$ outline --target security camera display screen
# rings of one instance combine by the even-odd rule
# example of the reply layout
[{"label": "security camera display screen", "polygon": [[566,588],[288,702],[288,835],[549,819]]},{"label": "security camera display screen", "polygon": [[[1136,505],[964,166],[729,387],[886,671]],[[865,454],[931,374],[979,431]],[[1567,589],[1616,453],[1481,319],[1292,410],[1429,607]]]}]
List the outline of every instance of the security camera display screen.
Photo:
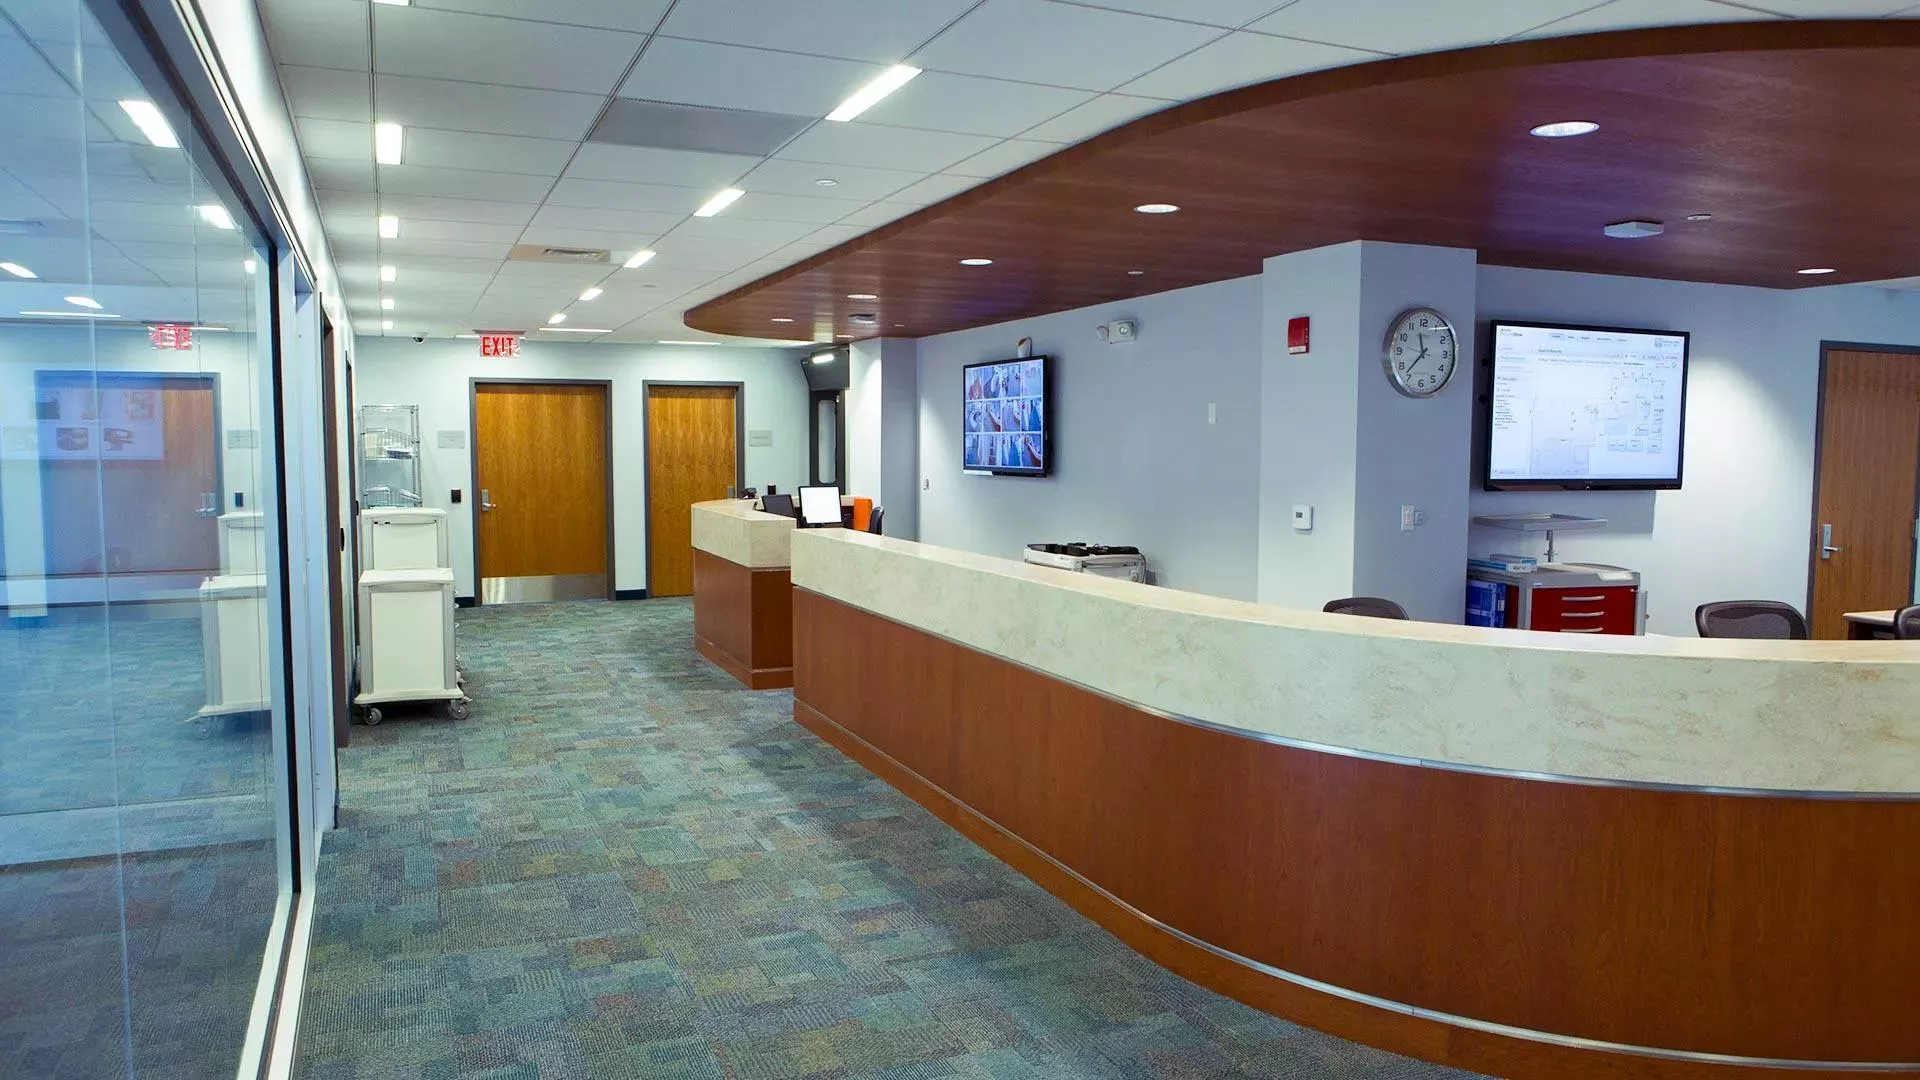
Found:
[{"label": "security camera display screen", "polygon": [[963,372],[965,401],[963,466],[967,471],[999,475],[1048,476],[1050,461],[1050,358],[1044,356],[969,365]]}]

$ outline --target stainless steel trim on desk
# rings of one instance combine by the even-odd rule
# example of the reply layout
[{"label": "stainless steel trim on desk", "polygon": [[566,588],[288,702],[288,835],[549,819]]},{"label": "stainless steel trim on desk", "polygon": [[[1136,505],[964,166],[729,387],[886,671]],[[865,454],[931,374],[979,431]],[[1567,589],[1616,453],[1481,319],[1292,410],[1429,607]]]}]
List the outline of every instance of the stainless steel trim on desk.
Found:
[{"label": "stainless steel trim on desk", "polygon": [[926,628],[907,623],[853,603],[797,584],[793,588],[864,612],[876,618],[996,659],[1086,692],[1160,718],[1245,739],[1351,758],[1495,777],[1587,786],[1734,796],[1882,802],[1920,802],[1920,792],[1881,792],[1820,789],[1775,789],[1687,784],[1543,773],[1437,760],[1331,745],[1237,727],[1178,714],[1127,699],[1009,657],[990,654],[973,645]]},{"label": "stainless steel trim on desk", "polygon": [[536,603],[571,600],[604,599],[608,597],[606,574],[566,575],[483,578],[480,583],[481,603],[489,604]]}]

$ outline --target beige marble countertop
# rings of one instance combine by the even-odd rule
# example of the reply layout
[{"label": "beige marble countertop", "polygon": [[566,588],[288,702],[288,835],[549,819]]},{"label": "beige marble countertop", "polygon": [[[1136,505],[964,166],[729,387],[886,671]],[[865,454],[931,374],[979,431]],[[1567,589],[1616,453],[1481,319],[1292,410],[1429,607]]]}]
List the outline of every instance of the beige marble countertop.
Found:
[{"label": "beige marble countertop", "polygon": [[795,530],[793,518],[758,511],[750,500],[718,500],[692,504],[692,544],[694,548],[749,568],[762,569],[786,568],[789,564],[789,539]]},{"label": "beige marble countertop", "polygon": [[1144,707],[1220,726],[1317,745],[1435,763],[1581,779],[1772,790],[1920,794],[1920,645],[1903,642],[1797,642],[1556,634],[1362,618],[1280,608],[1107,579],[846,530],[799,530],[791,538],[793,582],[800,587]]}]

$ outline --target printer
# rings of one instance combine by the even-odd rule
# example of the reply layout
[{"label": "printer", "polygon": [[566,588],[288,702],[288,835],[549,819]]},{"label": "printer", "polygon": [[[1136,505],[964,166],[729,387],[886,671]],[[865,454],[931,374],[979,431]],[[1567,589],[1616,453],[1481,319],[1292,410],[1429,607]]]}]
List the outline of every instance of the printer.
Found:
[{"label": "printer", "polygon": [[1135,547],[1102,545],[1076,541],[1064,543],[1036,543],[1027,545],[1024,555],[1026,563],[1145,584],[1147,575],[1146,559]]}]

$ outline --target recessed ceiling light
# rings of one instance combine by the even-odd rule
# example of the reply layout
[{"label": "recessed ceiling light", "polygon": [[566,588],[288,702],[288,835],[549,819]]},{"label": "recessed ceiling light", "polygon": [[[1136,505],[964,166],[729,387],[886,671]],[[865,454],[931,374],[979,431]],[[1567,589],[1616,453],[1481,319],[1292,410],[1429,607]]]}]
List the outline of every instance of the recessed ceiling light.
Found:
[{"label": "recessed ceiling light", "polygon": [[103,306],[97,301],[87,296],[68,296],[64,298],[68,303],[81,307],[93,310],[100,310]]},{"label": "recessed ceiling light", "polygon": [[627,269],[635,269],[647,263],[657,254],[651,250],[642,250],[635,253],[624,262],[623,267]]},{"label": "recessed ceiling light", "polygon": [[80,312],[66,311],[24,310],[19,313],[24,316],[67,318],[112,319],[122,318],[118,315],[99,312],[84,311]]},{"label": "recessed ceiling light", "polygon": [[393,239],[399,237],[400,223],[397,216],[383,215],[378,218],[378,232],[380,237],[384,239]]},{"label": "recessed ceiling light", "polygon": [[839,334],[835,337],[842,339],[850,339],[854,336],[850,334]]},{"label": "recessed ceiling light", "polygon": [[817,178],[814,182],[815,186],[828,187],[837,186],[839,182],[835,178],[823,177]]},{"label": "recessed ceiling light", "polygon": [[397,165],[402,163],[404,140],[404,128],[398,123],[385,122],[376,124],[374,130],[376,163],[384,165]]},{"label": "recessed ceiling light", "polygon": [[382,265],[379,270],[379,276],[381,282],[390,283],[397,281],[397,267],[392,265]]},{"label": "recessed ceiling light", "polygon": [[395,309],[396,305],[395,299],[390,297],[383,297],[380,302],[380,306],[383,311],[390,311]]},{"label": "recessed ceiling light", "polygon": [[847,294],[847,299],[865,301],[878,299],[877,294],[863,293]]},{"label": "recessed ceiling light", "polygon": [[716,341],[692,340],[659,340],[656,344],[667,345],[692,346],[716,346],[723,343]]},{"label": "recessed ceiling light", "polygon": [[706,218],[714,216],[733,204],[745,194],[743,190],[736,188],[728,188],[718,193],[708,200],[693,213],[695,217]]},{"label": "recessed ceiling light", "polygon": [[557,312],[549,317],[547,321],[548,325],[557,325],[564,322],[568,316],[563,312]]},{"label": "recessed ceiling light", "polygon": [[830,362],[834,359],[835,354],[830,351],[824,351],[813,354],[809,359],[812,364],[822,364]]},{"label": "recessed ceiling light", "polygon": [[603,290],[599,287],[592,287],[585,290],[579,297],[579,301],[588,302],[596,299],[603,294]]},{"label": "recessed ceiling light", "polygon": [[1822,275],[1831,274],[1836,272],[1835,268],[1821,267],[1799,269],[1797,273],[1801,275]]},{"label": "recessed ceiling light", "polygon": [[908,324],[902,323],[896,323],[892,325],[896,328],[904,328]]},{"label": "recessed ceiling light", "polygon": [[255,274],[258,268],[258,264],[256,260],[252,259],[248,259],[243,262],[243,267],[245,272],[250,275]]},{"label": "recessed ceiling light", "polygon": [[230,213],[224,206],[217,204],[204,204],[197,207],[198,214],[208,224],[223,230],[232,230],[236,228],[234,220]]},{"label": "recessed ceiling light", "polygon": [[993,259],[983,258],[967,258],[959,261],[961,265],[970,266],[987,266],[993,263]]},{"label": "recessed ceiling light", "polygon": [[1137,213],[1154,215],[1171,214],[1181,209],[1178,205],[1169,203],[1148,203],[1139,205],[1134,208]]},{"label": "recessed ceiling light", "polygon": [[168,149],[179,148],[181,144],[165,118],[152,102],[141,100],[122,100],[118,104],[154,146]]},{"label": "recessed ceiling light", "polygon": [[775,323],[781,323],[785,324],[792,323],[796,320],[791,318],[781,317],[775,317],[770,320]]},{"label": "recessed ceiling light", "polygon": [[477,333],[459,333],[454,336],[458,339],[472,339],[476,340],[481,336]]},{"label": "recessed ceiling light", "polygon": [[913,79],[921,73],[920,69],[903,64],[893,66],[867,83],[828,114],[826,120],[843,122],[852,120]]},{"label": "recessed ceiling light", "polygon": [[1127,271],[1128,276],[1144,276],[1145,271],[1136,269]]},{"label": "recessed ceiling light", "polygon": [[394,320],[388,319],[382,321],[381,325],[382,331],[391,331],[394,327]]},{"label": "recessed ceiling light", "polygon": [[373,0],[373,2],[392,6],[410,6],[410,0]]},{"label": "recessed ceiling light", "polygon": [[1685,220],[1692,222],[1702,222],[1711,220],[1713,215],[1709,213],[1696,213],[1687,215]]},{"label": "recessed ceiling light", "polygon": [[24,279],[36,279],[38,275],[22,265],[11,262],[0,262],[0,271],[4,271],[16,277]]},{"label": "recessed ceiling light", "polygon": [[1599,124],[1591,121],[1562,121],[1538,125],[1530,129],[1530,134],[1537,137],[1554,139],[1580,136],[1592,133],[1599,130]]},{"label": "recessed ceiling light", "polygon": [[605,334],[613,332],[611,329],[601,328],[548,326],[540,329],[549,332],[588,334]]}]

